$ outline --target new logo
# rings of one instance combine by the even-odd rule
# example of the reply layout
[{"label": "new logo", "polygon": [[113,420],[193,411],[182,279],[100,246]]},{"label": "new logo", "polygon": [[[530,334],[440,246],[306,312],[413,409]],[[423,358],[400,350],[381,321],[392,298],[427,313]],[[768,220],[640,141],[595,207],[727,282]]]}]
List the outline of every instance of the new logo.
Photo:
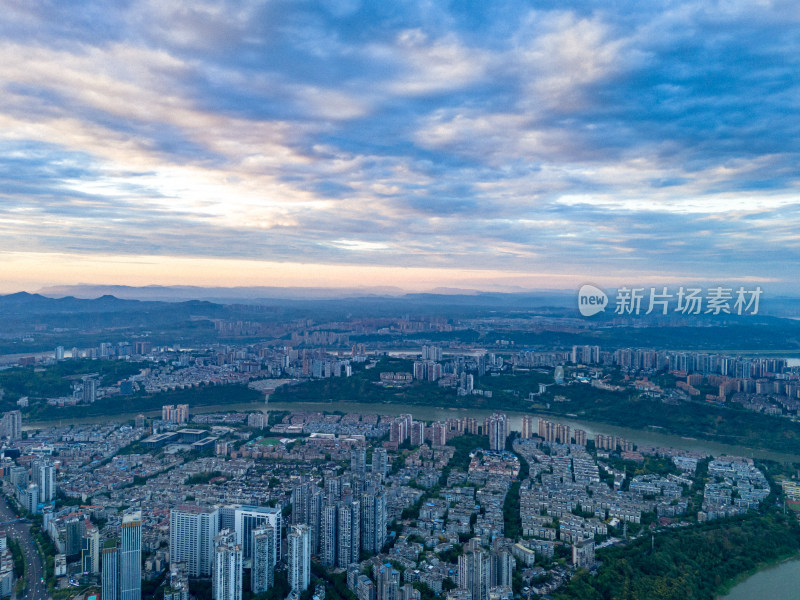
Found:
[{"label": "new logo", "polygon": [[586,284],[580,288],[578,295],[578,307],[581,315],[588,317],[605,310],[608,303],[608,297],[604,291],[592,285]]}]

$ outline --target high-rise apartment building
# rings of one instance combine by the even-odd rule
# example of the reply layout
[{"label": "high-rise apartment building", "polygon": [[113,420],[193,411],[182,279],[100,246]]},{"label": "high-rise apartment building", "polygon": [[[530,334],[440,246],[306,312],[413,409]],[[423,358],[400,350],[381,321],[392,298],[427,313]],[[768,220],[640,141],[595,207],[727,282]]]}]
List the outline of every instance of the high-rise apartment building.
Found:
[{"label": "high-rise apartment building", "polygon": [[521,439],[529,439],[533,437],[533,418],[529,415],[523,415],[521,423]]},{"label": "high-rise apartment building", "polygon": [[180,425],[188,423],[189,417],[189,408],[188,404],[180,404],[176,406],[168,405],[162,406],[162,421],[173,424],[177,424]]},{"label": "high-rise apartment building", "polygon": [[313,491],[318,488],[311,482],[306,482],[292,488],[292,524],[311,524],[311,499]]},{"label": "high-rise apartment building", "polygon": [[552,422],[546,419],[538,418],[538,435],[546,441],[549,442],[555,442],[556,438],[556,425]]},{"label": "high-rise apartment building", "polygon": [[[237,544],[241,545],[244,560],[252,558],[252,532],[267,524],[280,533],[282,525],[282,517],[280,508],[245,505],[237,505],[234,512],[234,524]],[[280,544],[276,549],[276,557],[278,561],[281,557]]]},{"label": "high-rise apartment building", "polygon": [[236,543],[237,533],[224,528],[215,538],[215,557],[212,581],[212,596],[214,600],[242,600],[242,571],[243,553],[241,545]]},{"label": "high-rise apartment building", "polygon": [[0,435],[10,440],[20,439],[22,431],[22,416],[19,410],[7,411],[0,420]]},{"label": "high-rise apartment building", "polygon": [[111,541],[103,548],[102,553],[101,589],[103,600],[119,600],[119,551],[115,542]]},{"label": "high-rise apartment building", "polygon": [[83,572],[95,574],[100,572],[100,540],[98,528],[90,523],[86,524],[81,546],[81,568]]},{"label": "high-rise apartment building", "polygon": [[395,418],[390,425],[390,441],[395,442],[402,443],[409,439],[413,422],[413,418],[411,414],[404,414]]},{"label": "high-rise apartment building", "polygon": [[513,572],[516,565],[514,558],[509,552],[503,551],[491,553],[489,562],[490,570],[488,587],[512,587]]},{"label": "high-rise apartment building", "polygon": [[434,447],[438,447],[445,446],[447,442],[447,431],[448,429],[446,423],[437,421],[432,424],[431,429],[431,445]]},{"label": "high-rise apartment building", "polygon": [[336,565],[342,568],[346,568],[350,564],[359,560],[360,550],[360,501],[342,502],[337,505],[337,544]]},{"label": "high-rise apartment building", "polygon": [[94,403],[97,398],[97,380],[92,377],[83,377],[82,400],[84,404],[90,404]]},{"label": "high-rise apartment building", "polygon": [[170,509],[170,563],[184,562],[187,575],[193,577],[207,577],[212,575],[214,560],[214,539],[219,530],[219,511],[217,507],[186,505]]},{"label": "high-rise apartment building", "polygon": [[141,558],[142,526],[140,510],[124,515],[120,529],[119,566],[120,571],[119,576],[120,587],[119,600],[141,600],[141,572],[142,562]]},{"label": "high-rise apartment building", "polygon": [[322,519],[323,509],[325,502],[325,498],[323,490],[316,488],[311,493],[309,519],[309,524],[311,531],[311,552],[315,555],[321,555]]},{"label": "high-rise apartment building", "polygon": [[56,470],[54,465],[47,459],[35,460],[31,465],[31,480],[39,487],[39,503],[48,504],[55,500],[56,494]]},{"label": "high-rise apartment building", "polygon": [[336,533],[337,535],[337,506],[334,504],[326,504],[321,508],[320,531],[319,538],[320,548],[319,552],[320,562],[326,566],[333,566],[336,564],[337,544]]},{"label": "high-rise apartment building", "polygon": [[585,430],[579,429],[575,429],[573,433],[576,444],[582,446],[586,446],[587,442],[587,434]]},{"label": "high-rise apartment building", "polygon": [[374,448],[372,456],[372,474],[377,475],[384,479],[388,472],[388,451],[384,448]]},{"label": "high-rise apartment building", "polygon": [[386,536],[386,499],[383,492],[372,489],[368,489],[361,496],[361,546],[367,552],[375,554],[379,553],[384,544]]},{"label": "high-rise apartment building", "polygon": [[424,433],[424,423],[420,421],[414,421],[411,427],[410,434],[410,442],[412,446],[419,446],[423,444],[425,440]]},{"label": "high-rise apartment building", "polygon": [[82,545],[82,541],[85,531],[85,521],[82,514],[81,516],[74,515],[66,518],[64,525],[64,553],[67,555],[74,555],[81,552]]},{"label": "high-rise apartment building", "polygon": [[471,544],[472,548],[468,550],[459,557],[458,566],[459,564],[459,587],[469,590],[472,595],[472,600],[487,600],[489,583],[489,560],[487,555],[475,544]]},{"label": "high-rise apartment building", "polygon": [[399,592],[400,572],[395,569],[389,564],[385,564],[374,567],[374,575],[376,582],[376,600],[399,600]]},{"label": "high-rise apartment building", "polygon": [[567,425],[560,423],[556,424],[556,438],[559,443],[565,444],[569,444],[571,441],[571,428]]},{"label": "high-rise apartment building", "polygon": [[288,557],[289,583],[292,590],[298,594],[300,594],[307,589],[310,583],[311,555],[311,538],[308,526],[304,525],[294,525],[291,530],[288,537]]},{"label": "high-rise apartment building", "polygon": [[255,594],[263,593],[272,587],[274,583],[274,571],[277,560],[276,548],[280,544],[279,533],[270,524],[263,524],[258,528],[252,531],[251,591]]},{"label": "high-rise apartment building", "polygon": [[505,450],[506,441],[508,434],[508,427],[506,414],[501,413],[495,413],[484,421],[484,434],[488,436],[489,442],[490,450],[499,451]]},{"label": "high-rise apartment building", "polygon": [[366,448],[355,448],[351,450],[351,471],[353,474],[362,475],[366,472]]}]

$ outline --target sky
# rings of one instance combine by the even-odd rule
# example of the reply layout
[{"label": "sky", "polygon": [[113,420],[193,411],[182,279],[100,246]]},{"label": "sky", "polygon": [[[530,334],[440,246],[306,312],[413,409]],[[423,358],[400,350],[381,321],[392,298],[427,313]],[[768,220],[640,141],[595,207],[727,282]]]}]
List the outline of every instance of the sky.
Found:
[{"label": "sky", "polygon": [[392,285],[411,290],[450,287],[493,290],[568,289],[589,281],[603,286],[743,282],[782,292],[800,293],[800,4],[792,1],[675,0],[591,2],[455,1],[255,1],[155,0],[83,2],[0,0],[0,292],[32,291],[46,285],[86,283],[367,287]]}]

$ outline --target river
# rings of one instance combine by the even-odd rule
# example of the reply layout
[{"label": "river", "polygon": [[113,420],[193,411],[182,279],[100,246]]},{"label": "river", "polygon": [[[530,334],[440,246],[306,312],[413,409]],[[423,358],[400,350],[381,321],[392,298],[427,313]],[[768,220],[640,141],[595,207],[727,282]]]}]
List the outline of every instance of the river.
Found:
[{"label": "river", "polygon": [[[800,462],[800,456],[741,446],[724,444],[687,437],[661,433],[650,430],[641,430],[564,417],[508,411],[503,411],[508,416],[512,430],[521,431],[521,417],[528,415],[535,417],[539,416],[585,430],[591,438],[597,433],[621,437],[639,445],[661,446],[703,452],[716,456],[724,454],[774,460],[780,462]],[[265,412],[290,410],[301,411],[338,411],[369,414],[395,415],[410,413],[417,419],[427,421],[442,420],[454,417],[472,416],[480,420],[492,414],[493,410],[447,408],[397,404],[348,403],[342,402],[331,403],[323,402],[308,403],[294,402],[258,402],[242,404],[212,405],[191,408],[193,414],[223,411],[261,410]],[[59,425],[104,423],[111,420],[124,421],[133,419],[140,412],[133,412],[119,415],[66,419],[55,421],[25,423],[23,429],[30,430]],[[143,413],[150,417],[160,415],[160,410]]]},{"label": "river", "polygon": [[[567,424],[574,428],[584,429],[591,438],[597,433],[621,437],[639,445],[662,446],[704,452],[717,456],[724,454],[774,460],[780,462],[800,462],[800,456],[791,454],[718,443],[704,440],[661,433],[649,430],[640,430],[565,417],[508,411],[502,411],[508,416],[512,430],[520,431],[522,417],[527,415],[546,418],[553,421]],[[269,402],[266,410],[283,410],[336,411],[393,415],[409,413],[418,419],[426,421],[442,420],[455,417],[472,416],[480,420],[496,411],[476,409],[463,409],[394,404],[330,403],[287,403]]]},{"label": "river", "polygon": [[726,595],[719,600],[751,600],[759,598],[779,600],[800,600],[800,559],[793,559],[766,568],[756,573],[738,584]]}]

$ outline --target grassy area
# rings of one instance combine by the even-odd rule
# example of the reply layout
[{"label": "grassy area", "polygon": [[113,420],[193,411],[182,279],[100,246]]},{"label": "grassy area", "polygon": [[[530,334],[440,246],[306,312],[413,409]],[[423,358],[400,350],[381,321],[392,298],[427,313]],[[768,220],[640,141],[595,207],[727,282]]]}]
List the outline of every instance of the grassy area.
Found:
[{"label": "grassy area", "polygon": [[272,446],[276,445],[280,443],[280,439],[276,438],[266,438],[259,440],[258,444],[261,445],[265,445]]}]

